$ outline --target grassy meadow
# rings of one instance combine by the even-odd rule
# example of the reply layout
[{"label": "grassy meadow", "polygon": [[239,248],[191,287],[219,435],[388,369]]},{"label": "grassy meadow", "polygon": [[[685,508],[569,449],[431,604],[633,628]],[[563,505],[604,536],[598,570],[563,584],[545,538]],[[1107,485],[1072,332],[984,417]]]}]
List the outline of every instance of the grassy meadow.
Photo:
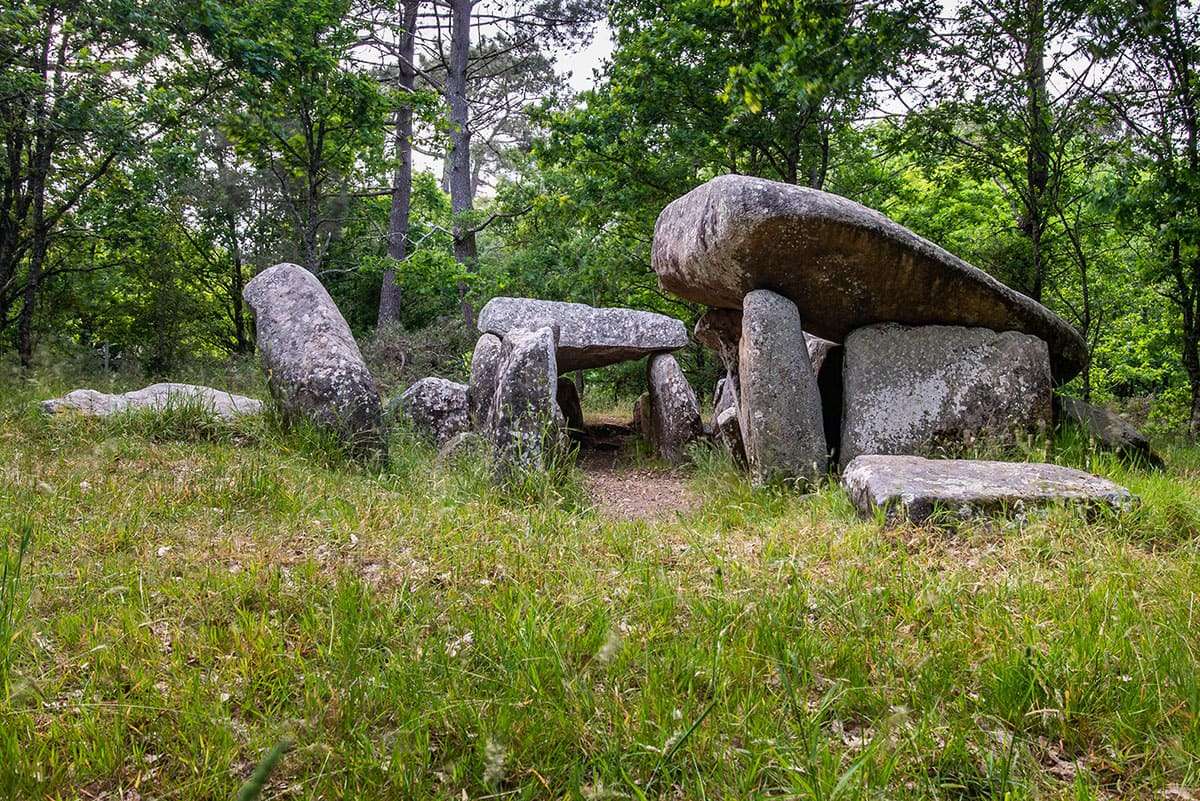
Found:
[{"label": "grassy meadow", "polygon": [[1073,439],[1047,445],[1050,458],[1093,470],[1128,486],[1143,502],[1125,515],[1093,517],[1060,508],[1007,521],[912,529],[858,518],[836,483],[808,495],[750,489],[721,457],[698,449],[688,486],[704,500],[695,510],[650,521],[609,519],[592,508],[576,469],[506,492],[492,488],[479,462],[439,465],[433,450],[396,431],[389,468],[377,472],[349,464],[305,432],[282,432],[268,419],[226,426],[191,412],[103,421],[41,417],[35,402],[71,387],[45,375],[0,386],[0,795],[20,799],[231,799],[276,744],[290,744],[262,788],[263,799],[368,799],[1082,799],[1200,798],[1200,448],[1165,447],[1166,473],[1126,468]]}]

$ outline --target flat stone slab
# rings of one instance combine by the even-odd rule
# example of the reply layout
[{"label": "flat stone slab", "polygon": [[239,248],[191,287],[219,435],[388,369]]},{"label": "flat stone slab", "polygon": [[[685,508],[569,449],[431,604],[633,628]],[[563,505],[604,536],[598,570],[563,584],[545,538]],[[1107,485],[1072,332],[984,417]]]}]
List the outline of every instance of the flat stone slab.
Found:
[{"label": "flat stone slab", "polygon": [[1048,343],[1055,381],[1064,382],[1078,373],[1088,360],[1085,342],[1072,326],[1038,303],[873,210],[842,197],[812,189],[744,176],[727,175],[715,178],[669,204],[657,219],[651,261],[664,289],[684,299],[717,307],[739,309],[747,292],[766,287],[795,301],[808,332],[840,343],[853,329],[877,323],[965,325],[1032,334]]},{"label": "flat stone slab", "polygon": [[117,394],[109,394],[90,389],[77,389],[61,397],[43,401],[41,407],[44,413],[49,414],[71,411],[88,416],[105,417],[129,411],[144,410],[160,412],[171,407],[198,407],[226,420],[262,413],[263,401],[203,386],[169,382],[154,384],[138,390]]},{"label": "flat stone slab", "polygon": [[682,321],[657,313],[621,308],[597,308],[584,304],[521,298],[497,297],[489,301],[479,313],[478,328],[481,333],[490,333],[502,337],[511,330],[535,328],[545,324],[556,323],[560,332],[557,355],[558,373],[595,368],[641,358],[649,354],[676,350],[688,344],[687,330]]},{"label": "flat stone slab", "polygon": [[1051,464],[1002,462],[977,460],[934,460],[911,456],[868,455],[855,458],[843,471],[842,483],[857,509],[865,515],[873,514],[876,509],[883,509],[890,520],[925,521],[939,508],[963,518],[1019,512],[1026,507],[1065,504],[1120,510],[1131,505],[1135,499],[1128,490],[1108,480],[1079,470]]}]

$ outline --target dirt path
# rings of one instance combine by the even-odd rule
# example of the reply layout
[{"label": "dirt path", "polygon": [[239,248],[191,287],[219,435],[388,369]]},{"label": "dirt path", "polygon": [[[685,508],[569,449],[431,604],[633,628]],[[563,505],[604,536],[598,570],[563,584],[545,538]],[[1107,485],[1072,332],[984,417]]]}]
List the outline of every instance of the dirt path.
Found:
[{"label": "dirt path", "polygon": [[615,520],[657,519],[693,510],[700,505],[700,498],[690,490],[682,473],[674,470],[624,465],[619,463],[619,448],[585,448],[580,453],[579,466],[583,472],[586,489],[601,516]]}]

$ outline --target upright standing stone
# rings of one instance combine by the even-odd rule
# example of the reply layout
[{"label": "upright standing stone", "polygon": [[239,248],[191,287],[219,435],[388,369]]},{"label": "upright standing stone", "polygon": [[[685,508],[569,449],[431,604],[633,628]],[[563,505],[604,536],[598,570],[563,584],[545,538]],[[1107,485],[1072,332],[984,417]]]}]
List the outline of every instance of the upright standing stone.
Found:
[{"label": "upright standing stone", "polygon": [[747,463],[739,416],[739,376],[734,372],[719,380],[715,394],[712,428],[714,437],[718,438],[735,463],[744,467]]},{"label": "upright standing stone", "polygon": [[840,447],[843,407],[843,373],[844,349],[841,345],[806,333],[805,339],[811,364],[816,377],[823,410],[823,426],[827,447],[832,454],[840,451]]},{"label": "upright standing stone", "polygon": [[472,355],[470,379],[468,390],[469,415],[473,424],[478,427],[485,426],[488,420],[491,404],[495,393],[497,376],[503,356],[501,338],[493,334],[485,333],[478,339]]},{"label": "upright standing stone", "polygon": [[659,457],[670,463],[679,463],[685,459],[687,445],[703,436],[703,428],[696,396],[674,357],[668,354],[656,354],[649,359],[648,368],[649,397],[647,406],[648,420],[642,423],[648,427],[650,441]]},{"label": "upright standing stone", "polygon": [[755,290],[746,295],[743,302],[743,323],[739,357],[741,431],[753,483],[761,485],[784,481],[814,481],[827,470],[828,455],[823,429],[821,400],[796,305],[786,298],[768,290]]},{"label": "upright standing stone", "polygon": [[567,377],[560,377],[557,382],[556,398],[558,406],[562,414],[568,429],[575,432],[583,432],[585,428],[585,421],[577,386],[574,381]]},{"label": "upright standing stone", "polygon": [[694,329],[694,337],[696,341],[717,353],[728,373],[736,373],[738,369],[738,347],[741,334],[742,313],[739,309],[710,308],[698,319]]},{"label": "upright standing stone", "polygon": [[561,416],[556,403],[557,375],[556,339],[554,330],[547,325],[534,331],[513,330],[506,334],[503,343],[504,356],[497,374],[496,387],[489,414],[489,435],[495,451],[497,478],[505,479],[521,472],[545,470],[548,463],[548,449],[554,446],[557,439],[556,429]]},{"label": "upright standing stone", "polygon": [[366,366],[349,327],[325,289],[314,275],[296,264],[281,263],[263,271],[245,286],[243,294],[256,317],[258,345],[271,392],[287,422],[305,419],[337,434],[351,450],[360,454],[386,455],[386,441],[382,418],[382,405],[377,385]]},{"label": "upright standing stone", "polygon": [[844,374],[845,406],[840,462],[845,465],[861,454],[924,455],[941,446],[957,447],[987,441],[1010,442],[1015,436],[1046,430],[1051,423],[1051,374],[1046,344],[1032,335],[953,326],[924,326],[912,328],[892,323],[859,329],[846,340]]}]

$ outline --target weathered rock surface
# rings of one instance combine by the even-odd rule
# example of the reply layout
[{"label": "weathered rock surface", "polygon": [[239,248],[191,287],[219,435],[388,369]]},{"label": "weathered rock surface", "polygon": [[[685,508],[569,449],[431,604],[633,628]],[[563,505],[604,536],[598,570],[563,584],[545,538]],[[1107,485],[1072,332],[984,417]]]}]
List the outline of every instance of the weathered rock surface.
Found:
[{"label": "weathered rock surface", "polygon": [[696,341],[716,352],[727,372],[736,373],[738,369],[738,345],[741,334],[742,313],[740,309],[710,308],[698,319],[693,332]]},{"label": "weathered rock surface", "polygon": [[739,355],[740,406],[739,411],[742,437],[753,483],[761,485],[784,481],[814,481],[827,470],[828,453],[823,430],[821,401],[796,305],[783,296],[768,290],[753,290],[745,296]]},{"label": "weathered rock surface", "polygon": [[714,437],[718,439],[736,463],[743,466],[747,463],[739,416],[739,397],[738,375],[730,374],[718,381],[714,397],[712,428]]},{"label": "weathered rock surface", "polygon": [[941,445],[954,446],[980,441],[1010,441],[1015,435],[1047,429],[1051,421],[1051,379],[1045,343],[1032,336],[1015,332],[996,333],[987,329],[940,326],[907,327],[898,325],[878,325],[857,330],[846,340],[843,383],[845,393],[841,443],[841,464],[863,454],[924,454]]},{"label": "weathered rock surface", "polygon": [[556,429],[561,416],[556,403],[556,393],[558,378],[555,354],[555,332],[550,326],[544,326],[534,330],[513,329],[503,338],[503,358],[497,374],[496,387],[489,414],[488,433],[495,452],[495,470],[498,478],[507,478],[519,472],[545,470],[558,436]]},{"label": "weathered rock surface", "polygon": [[336,433],[351,449],[363,454],[386,454],[386,444],[380,394],[349,328],[332,299],[316,277],[299,265],[283,263],[264,270],[246,285],[242,294],[255,313],[258,346],[270,389],[285,420],[307,419]]},{"label": "weathered rock surface", "polygon": [[633,409],[633,418],[631,427],[641,435],[642,439],[648,443],[652,443],[652,431],[650,425],[651,418],[650,409],[650,392],[643,392],[635,401]]},{"label": "weathered rock surface", "polygon": [[411,420],[415,431],[433,441],[439,448],[451,439],[470,428],[467,385],[436,377],[419,379],[393,401],[389,413],[402,414]]},{"label": "weathered rock surface", "polygon": [[566,377],[560,377],[557,382],[556,401],[565,421],[565,425],[570,431],[581,432],[585,431],[585,421],[578,389],[573,381]]},{"label": "weathered rock surface", "polygon": [[1048,342],[1054,376],[1060,383],[1076,375],[1087,361],[1087,346],[1072,326],[1039,304],[873,210],[842,197],[812,189],[743,176],[728,175],[712,179],[667,206],[659,216],[654,235],[652,262],[663,288],[683,298],[715,307],[739,308],[747,291],[769,287],[796,302],[807,331],[834,341],[843,341],[850,331],[872,324],[893,321],[911,325],[946,324],[1025,332]]},{"label": "weathered rock surface", "polygon": [[668,352],[685,346],[688,342],[686,327],[681,321],[656,313],[619,308],[596,308],[583,304],[520,298],[497,297],[488,302],[479,313],[478,326],[480,331],[503,336],[513,329],[528,329],[550,322],[556,323],[560,329],[557,366],[560,373],[606,366],[628,360],[634,360],[653,353]]},{"label": "weathered rock surface", "polygon": [[444,465],[475,455],[481,455],[487,445],[487,439],[480,432],[473,430],[458,433],[440,446],[437,457],[437,462]]},{"label": "weathered rock surface", "polygon": [[911,456],[868,455],[855,458],[843,471],[842,482],[855,505],[864,514],[873,514],[875,509],[883,509],[891,520],[925,521],[939,508],[960,517],[1019,512],[1026,507],[1061,503],[1122,509],[1134,501],[1128,490],[1108,480],[1078,470],[1050,464],[962,460],[933,460]]},{"label": "weathered rock surface", "polygon": [[1147,437],[1113,411],[1078,399],[1055,395],[1054,400],[1055,416],[1057,420],[1070,420],[1081,428],[1100,448],[1114,452],[1123,459],[1135,464],[1144,464],[1160,470],[1164,465],[1161,458],[1153,450]]},{"label": "weathered rock surface", "polygon": [[472,356],[468,394],[469,416],[474,425],[481,427],[486,425],[489,415],[491,404],[495,394],[497,376],[503,356],[502,349],[502,340],[494,334],[484,333],[477,341]]},{"label": "weathered rock surface", "polygon": [[832,455],[840,451],[841,431],[843,411],[843,377],[844,347],[838,344],[806,333],[805,340],[812,368],[816,376],[821,400],[823,428],[827,447]]},{"label": "weathered rock surface", "polygon": [[697,397],[674,357],[668,354],[657,354],[650,358],[648,364],[649,398],[643,413],[643,425],[649,434],[648,439],[659,457],[670,463],[680,463],[686,459],[686,446],[704,435]]},{"label": "weathered rock surface", "polygon": [[90,389],[76,389],[61,397],[43,401],[41,407],[44,413],[49,414],[70,411],[89,416],[106,417],[128,411],[141,410],[160,411],[173,407],[196,407],[226,420],[231,420],[240,416],[262,413],[263,401],[203,386],[178,383],[157,383],[141,389],[119,394],[109,394]]}]

